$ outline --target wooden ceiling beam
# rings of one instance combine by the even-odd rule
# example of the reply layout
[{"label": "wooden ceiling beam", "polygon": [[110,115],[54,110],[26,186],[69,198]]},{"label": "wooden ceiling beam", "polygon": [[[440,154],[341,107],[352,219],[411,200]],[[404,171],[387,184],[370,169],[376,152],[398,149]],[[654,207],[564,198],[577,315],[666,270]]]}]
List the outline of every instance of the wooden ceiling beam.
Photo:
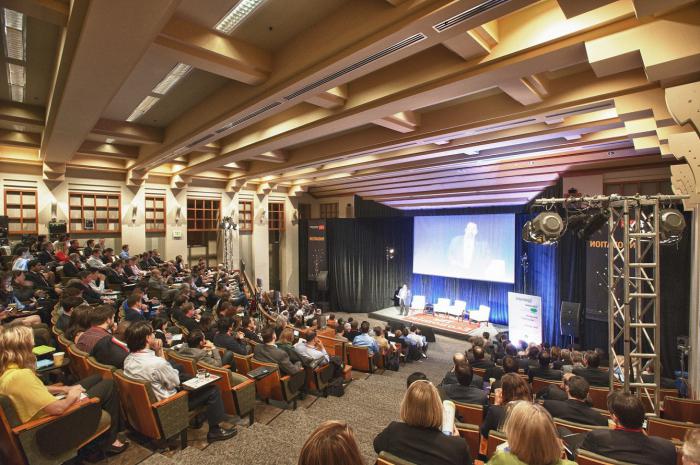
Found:
[{"label": "wooden ceiling beam", "polygon": [[41,134],[37,133],[31,133],[18,131],[0,130],[0,145],[19,147],[36,148],[40,147],[41,141]]},{"label": "wooden ceiling beam", "polygon": [[2,7],[22,13],[27,16],[35,18],[48,23],[56,25],[60,27],[65,27],[67,23],[69,14],[69,3],[57,0],[2,0]]},{"label": "wooden ceiling beam", "polygon": [[162,143],[163,137],[163,129],[130,122],[112,120],[100,118],[90,133],[116,139],[120,142],[128,142],[138,144],[157,144]]},{"label": "wooden ceiling beam", "polygon": [[306,102],[322,108],[331,109],[343,107],[347,100],[347,85],[343,84],[332,88],[314,95],[307,99]]},{"label": "wooden ceiling beam", "polygon": [[391,115],[387,116],[374,121],[372,122],[375,124],[400,133],[406,133],[415,131],[419,125],[419,114],[412,111],[402,111]]},{"label": "wooden ceiling beam", "polygon": [[212,30],[178,17],[170,19],[155,40],[154,45],[160,52],[177,60],[199,69],[237,81],[253,85],[259,84],[267,80],[272,68],[272,58],[270,53],[234,38],[217,33]]},{"label": "wooden ceiling beam", "polygon": [[76,152],[80,154],[124,159],[137,159],[139,151],[139,146],[134,146],[119,144],[111,144],[88,140],[83,142]]}]

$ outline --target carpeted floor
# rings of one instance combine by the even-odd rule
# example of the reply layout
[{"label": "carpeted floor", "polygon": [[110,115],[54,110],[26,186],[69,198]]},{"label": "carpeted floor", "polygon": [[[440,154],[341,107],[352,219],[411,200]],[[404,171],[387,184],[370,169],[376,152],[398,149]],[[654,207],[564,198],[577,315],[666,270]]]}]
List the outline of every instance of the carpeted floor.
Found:
[{"label": "carpeted floor", "polygon": [[[216,464],[239,465],[296,465],[298,455],[307,436],[323,421],[334,419],[347,421],[354,431],[367,465],[373,464],[376,459],[372,444],[374,438],[389,422],[398,418],[399,407],[405,388],[405,378],[415,371],[422,371],[436,384],[440,382],[445,372],[450,368],[452,355],[456,352],[465,350],[467,343],[442,336],[437,336],[437,341],[430,346],[427,359],[402,366],[398,372],[387,371],[370,374],[353,371],[353,381],[347,386],[343,398],[309,396],[299,403],[295,411],[259,402],[256,408],[256,423],[251,426],[238,426],[238,435],[230,440],[209,445],[206,441],[207,425],[200,429],[188,431],[188,447],[183,450],[155,451],[132,438],[130,447],[124,454],[99,462],[105,464],[134,465],[193,465]],[[367,319],[367,314],[352,314],[355,319]],[[373,325],[384,323],[370,320]],[[348,316],[336,313],[339,318]]]}]

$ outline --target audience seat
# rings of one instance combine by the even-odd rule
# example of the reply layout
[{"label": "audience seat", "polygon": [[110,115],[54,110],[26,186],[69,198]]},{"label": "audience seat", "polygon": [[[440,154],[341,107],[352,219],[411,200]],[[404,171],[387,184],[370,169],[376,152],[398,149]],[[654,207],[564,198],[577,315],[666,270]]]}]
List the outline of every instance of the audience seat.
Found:
[{"label": "audience seat", "polygon": [[681,442],[683,441],[688,430],[700,428],[700,424],[649,417],[647,421],[647,434],[660,437],[676,442]]},{"label": "audience seat", "polygon": [[532,390],[533,396],[542,390],[547,388],[552,385],[553,385],[559,388],[562,382],[559,380],[549,380],[541,378],[534,377],[532,381]]},{"label": "audience seat", "polygon": [[487,454],[487,458],[491,458],[500,444],[507,442],[507,438],[504,433],[497,431],[491,430],[489,433],[488,439]]},{"label": "audience seat", "polygon": [[77,379],[83,379],[91,374],[90,371],[87,360],[89,354],[77,348],[76,345],[71,343],[67,347],[66,355],[70,358],[71,362],[69,366],[71,371]]},{"label": "audience seat", "polygon": [[241,355],[233,352],[233,356],[236,363],[236,372],[245,376],[246,376],[248,372],[252,369],[250,363],[253,356],[252,354],[246,355]]},{"label": "audience seat", "polygon": [[327,398],[327,390],[328,382],[331,380],[333,372],[331,364],[326,364],[312,369],[311,367],[305,367],[306,377],[306,385],[310,391],[315,391]]},{"label": "audience seat", "polygon": [[121,403],[126,414],[127,420],[132,429],[146,437],[158,441],[164,441],[180,434],[181,446],[184,450],[187,445],[187,429],[189,425],[188,395],[187,391],[181,391],[163,401],[157,401],[149,383],[127,377],[122,370],[117,370],[113,373]]},{"label": "audience seat", "polygon": [[589,392],[588,396],[592,402],[592,406],[599,409],[607,409],[607,398],[609,393],[611,389],[607,387],[596,387],[592,386],[589,388]]},{"label": "audience seat", "polygon": [[[659,390],[659,397],[660,405],[663,406],[663,403],[666,397],[678,396],[678,390],[674,388],[667,388],[665,389],[663,388]],[[652,413],[655,411],[652,407],[652,401],[649,399],[644,391],[642,391],[641,399],[647,413]],[[653,400],[655,388],[647,388],[649,395]]]},{"label": "audience seat", "polygon": [[599,455],[585,450],[579,449],[577,453],[576,463],[579,465],[635,465],[630,463],[626,462],[619,461],[601,456]]},{"label": "audience seat", "polygon": [[609,429],[608,426],[599,426],[582,424],[561,419],[557,418],[554,418],[555,425],[566,428],[573,433],[586,433],[595,430],[604,430]]},{"label": "audience seat", "polygon": [[11,465],[52,465],[65,462],[75,457],[79,449],[107,431],[110,426],[110,415],[102,410],[98,399],[84,399],[75,403],[60,415],[46,417],[21,423],[9,397],[0,395],[0,463]]},{"label": "audience seat", "polygon": [[470,453],[473,459],[479,456],[480,441],[480,433],[479,426],[472,424],[457,422],[455,422],[455,426],[460,436],[465,439],[469,447]]},{"label": "audience seat", "polygon": [[373,373],[375,368],[374,359],[369,354],[369,349],[366,347],[356,347],[348,344],[346,348],[347,352],[347,362],[356,370],[364,372]]},{"label": "audience seat", "polygon": [[88,371],[91,374],[96,374],[100,375],[104,379],[113,379],[113,373],[117,368],[111,365],[103,364],[99,362],[93,357],[89,356],[86,361],[87,361]]},{"label": "audience seat", "polygon": [[685,399],[674,396],[665,396],[663,407],[664,411],[663,417],[670,420],[695,423],[700,423],[700,400],[695,400]]},{"label": "audience seat", "polygon": [[254,369],[261,367],[266,367],[272,371],[266,376],[255,380],[256,391],[259,398],[267,402],[271,399],[289,404],[291,403],[293,409],[296,409],[296,403],[300,393],[299,390],[293,390],[290,384],[291,376],[288,375],[282,376],[277,365],[272,363],[261,362],[252,357],[251,362],[251,368]]},{"label": "audience seat", "polygon": [[381,451],[378,457],[376,464],[379,465],[418,465],[414,463],[403,459],[402,459],[387,452]]},{"label": "audience seat", "polygon": [[484,409],[483,405],[454,402],[455,404],[457,417],[461,417],[461,422],[476,425],[482,425],[484,418]]},{"label": "audience seat", "polygon": [[184,372],[189,375],[195,377],[197,371],[195,358],[190,357],[181,355],[173,349],[165,349],[164,354],[167,360],[178,364],[182,367]]},{"label": "audience seat", "polygon": [[224,405],[227,414],[232,415],[237,415],[242,418],[248,414],[250,424],[254,424],[254,414],[256,390],[254,381],[241,374],[233,372],[227,368],[213,366],[203,362],[198,362],[197,367],[204,368],[209,372],[220,377],[215,383],[220,390]]}]

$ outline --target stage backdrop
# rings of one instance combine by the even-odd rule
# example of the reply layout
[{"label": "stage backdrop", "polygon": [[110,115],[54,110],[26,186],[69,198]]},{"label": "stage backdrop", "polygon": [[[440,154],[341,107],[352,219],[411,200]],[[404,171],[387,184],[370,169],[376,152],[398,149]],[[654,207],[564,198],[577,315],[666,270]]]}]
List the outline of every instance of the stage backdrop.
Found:
[{"label": "stage backdrop", "polygon": [[[482,304],[491,306],[491,318],[494,323],[507,324],[507,307],[508,291],[540,296],[542,300],[543,340],[555,344],[562,344],[559,321],[561,300],[580,302],[585,310],[587,279],[586,260],[587,242],[569,233],[555,246],[543,246],[522,242],[519,234],[525,221],[535,216],[528,213],[516,213],[515,284],[509,284],[412,274],[413,240],[413,218],[404,212],[356,200],[356,215],[366,210],[372,218],[338,219],[327,219],[327,235],[329,270],[329,297],[332,309],[347,312],[370,312],[392,305],[393,293],[402,282],[408,283],[414,295],[425,295],[428,302],[435,302],[439,297],[460,298],[475,308]],[[680,367],[675,346],[675,336],[687,333],[689,309],[690,243],[691,233],[689,225],[680,246],[662,248],[661,264],[663,272],[662,285],[662,361],[666,373]],[[607,324],[585,320],[581,326],[581,340],[584,347],[607,347]],[[307,236],[305,227],[300,227],[300,276],[307,276]],[[493,209],[450,210],[454,214],[485,213],[513,213],[513,208]],[[301,292],[309,294],[314,301],[314,282],[301,282]],[[523,275],[520,258],[527,253],[529,265],[527,276]],[[386,260],[385,247],[395,248],[394,259]],[[449,213],[444,210],[415,212],[416,215]]]}]

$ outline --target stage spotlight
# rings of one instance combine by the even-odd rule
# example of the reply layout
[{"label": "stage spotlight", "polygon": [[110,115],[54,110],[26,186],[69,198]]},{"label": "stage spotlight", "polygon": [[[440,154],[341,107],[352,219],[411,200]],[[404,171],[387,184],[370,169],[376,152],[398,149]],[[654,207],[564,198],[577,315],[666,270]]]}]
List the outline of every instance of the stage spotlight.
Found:
[{"label": "stage spotlight", "polygon": [[556,243],[560,239],[564,229],[564,221],[558,213],[551,211],[544,211],[539,214],[532,220],[525,223],[522,233],[522,237],[524,241],[529,242],[547,245]]},{"label": "stage spotlight", "polygon": [[681,212],[674,208],[668,208],[660,210],[659,227],[659,238],[660,244],[673,244],[679,242],[686,225],[685,218]]}]

